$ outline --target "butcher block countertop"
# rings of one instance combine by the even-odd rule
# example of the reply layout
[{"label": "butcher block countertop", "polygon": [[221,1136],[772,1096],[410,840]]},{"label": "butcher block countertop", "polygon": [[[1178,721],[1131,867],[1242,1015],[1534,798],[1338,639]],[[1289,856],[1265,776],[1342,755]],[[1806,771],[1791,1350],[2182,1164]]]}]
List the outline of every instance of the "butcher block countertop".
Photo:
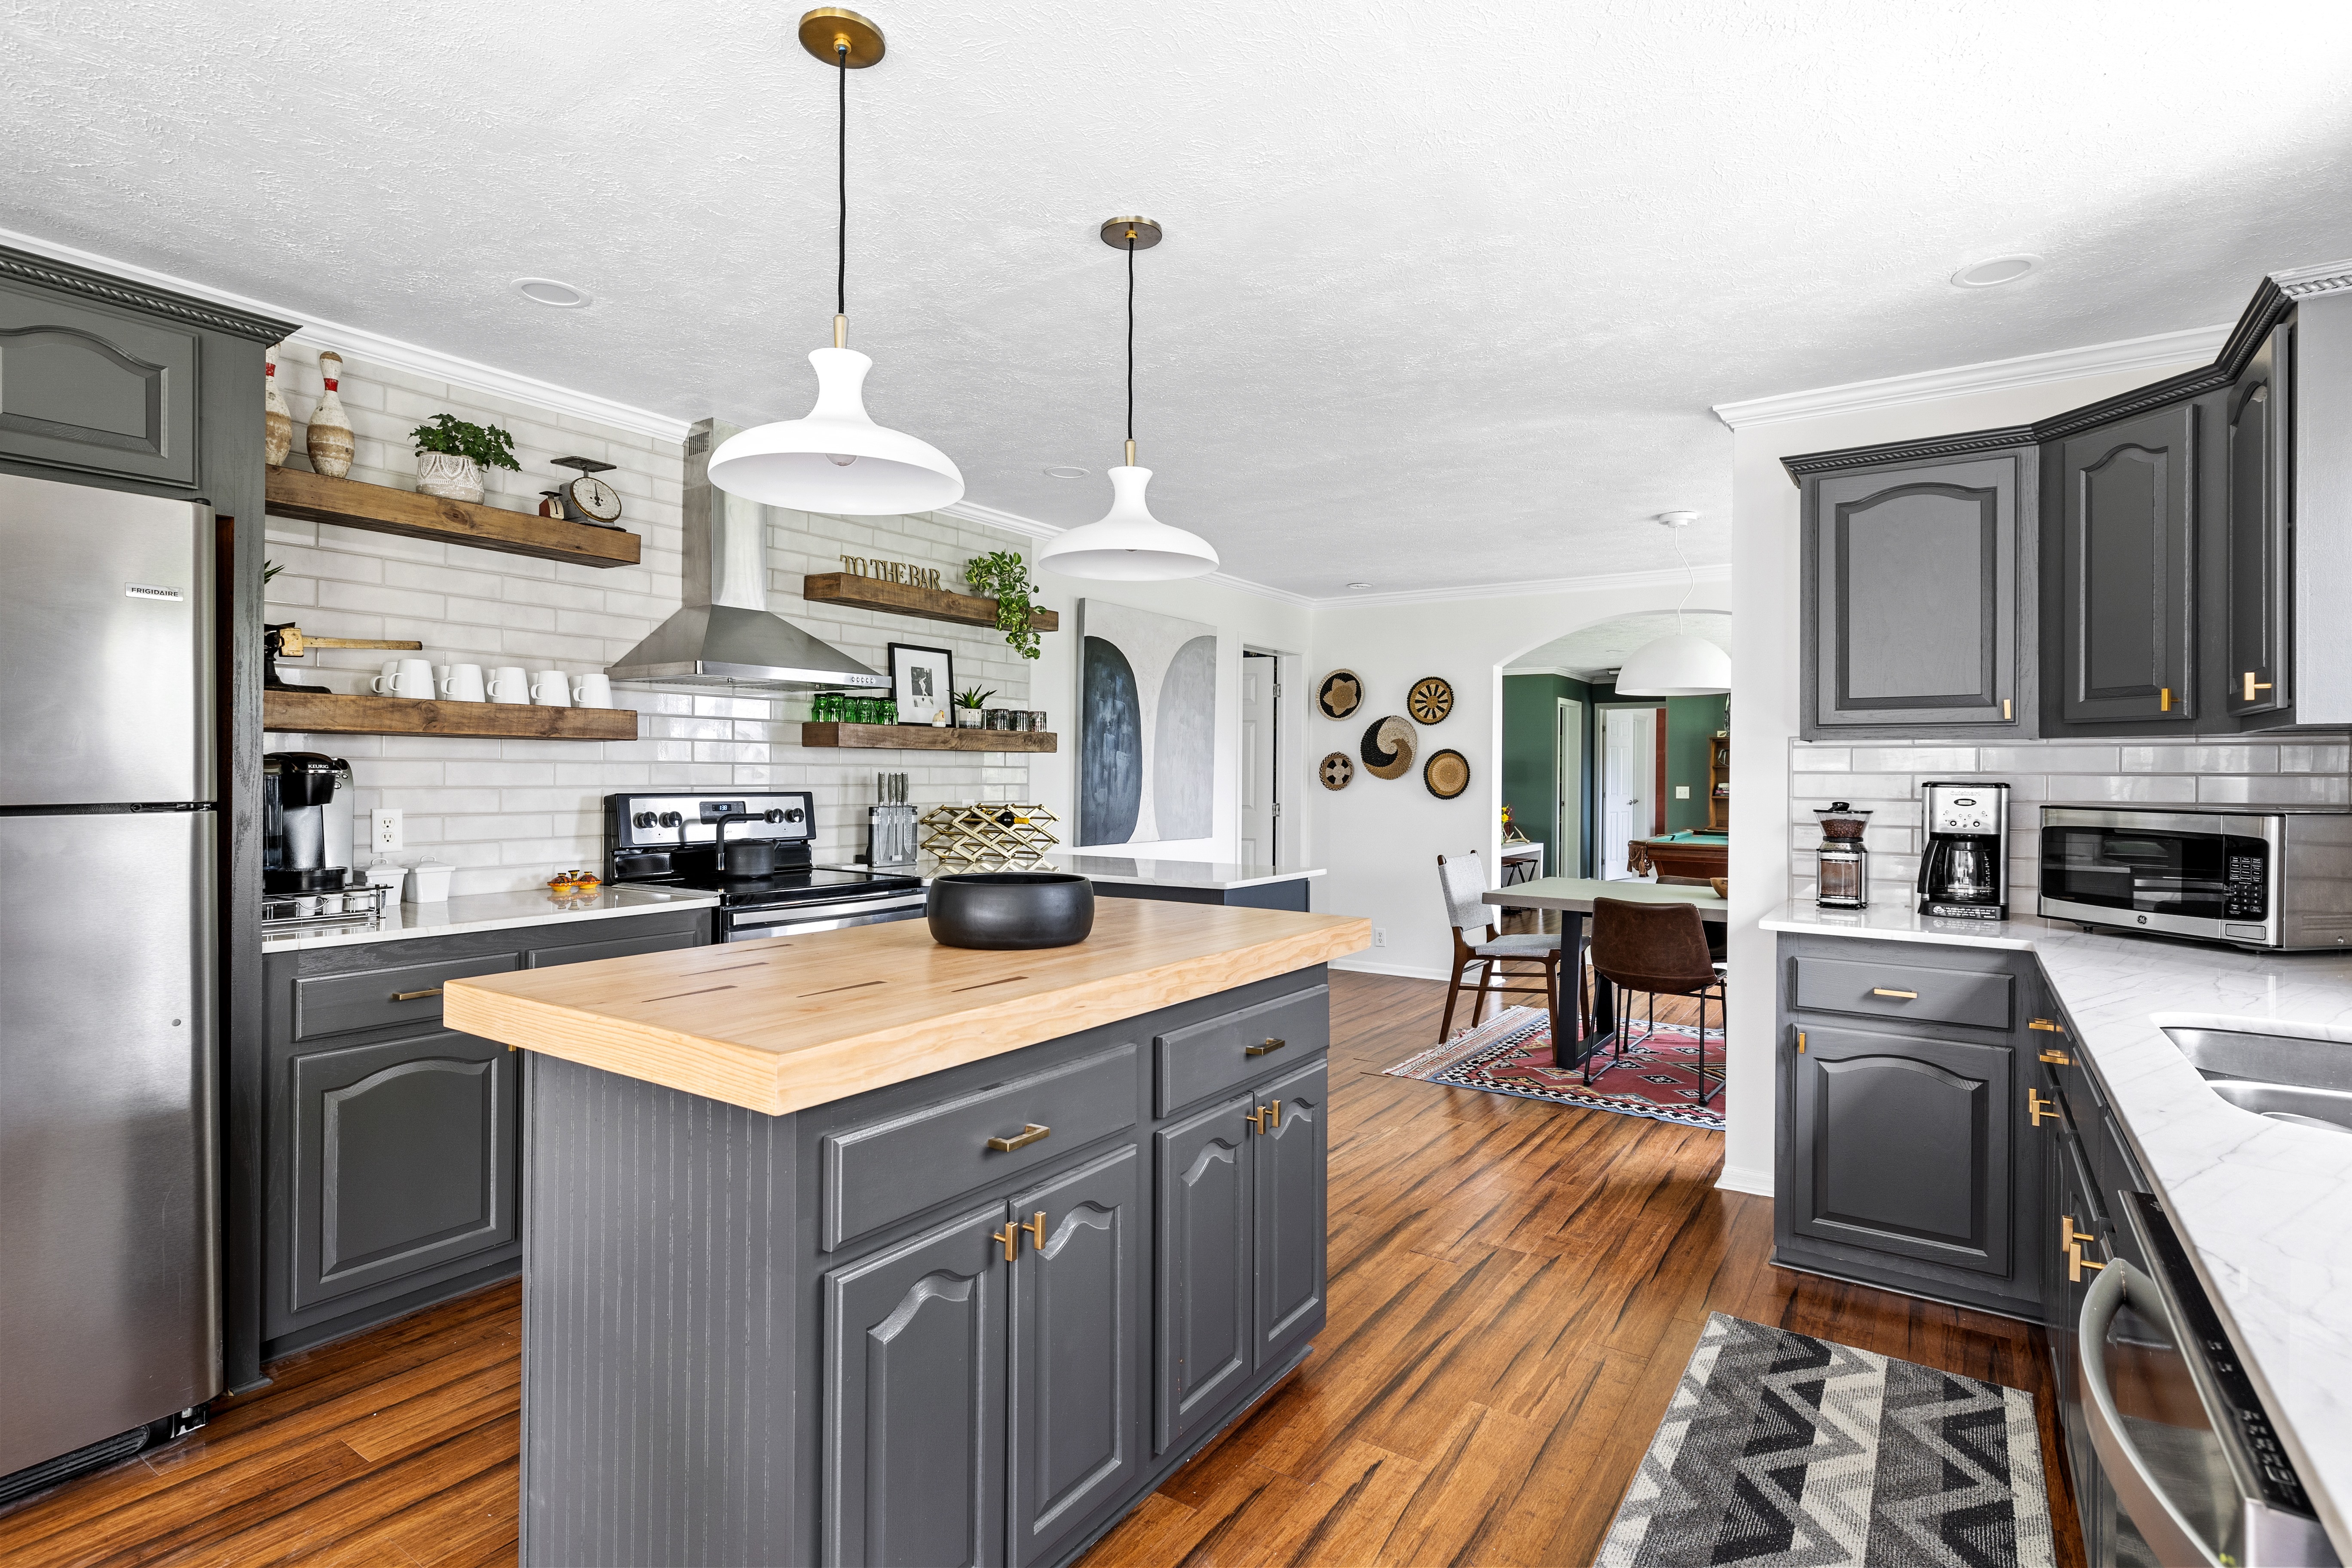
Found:
[{"label": "butcher block countertop", "polygon": [[906,921],[446,982],[443,1013],[448,1027],[771,1115],[802,1110],[1329,961],[1370,945],[1366,919],[1148,900],[1101,900],[1090,939],[1071,947],[1027,952],[980,952],[936,944],[924,921]]}]

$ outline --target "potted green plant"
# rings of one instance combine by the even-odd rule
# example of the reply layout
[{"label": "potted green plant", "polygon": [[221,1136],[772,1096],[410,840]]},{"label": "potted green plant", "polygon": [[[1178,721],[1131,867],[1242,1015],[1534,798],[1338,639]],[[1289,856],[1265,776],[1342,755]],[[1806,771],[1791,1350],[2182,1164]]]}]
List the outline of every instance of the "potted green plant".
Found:
[{"label": "potted green plant", "polygon": [[983,722],[983,706],[987,700],[996,694],[993,689],[984,689],[975,685],[956,693],[954,698],[956,728],[982,729]]},{"label": "potted green plant", "polygon": [[490,466],[519,471],[510,434],[501,427],[475,425],[443,412],[412,432],[417,467],[417,488],[420,492],[468,502],[480,502],[484,498],[483,470]]},{"label": "potted green plant", "polygon": [[1004,633],[1009,646],[1024,658],[1034,660],[1040,657],[1040,635],[1032,628],[1033,610],[1031,596],[1037,586],[1029,581],[1026,563],[1018,552],[999,552],[969,559],[963,571],[968,584],[981,595],[993,597],[997,603],[997,626]]}]

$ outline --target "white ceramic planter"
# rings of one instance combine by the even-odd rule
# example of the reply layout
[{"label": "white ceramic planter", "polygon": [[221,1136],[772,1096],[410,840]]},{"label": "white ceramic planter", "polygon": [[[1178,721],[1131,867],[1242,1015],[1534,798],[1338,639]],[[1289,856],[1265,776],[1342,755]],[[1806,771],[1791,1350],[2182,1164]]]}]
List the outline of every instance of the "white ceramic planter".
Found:
[{"label": "white ceramic planter", "polygon": [[983,710],[959,707],[953,710],[955,727],[962,729],[979,729],[982,727]]},{"label": "white ceramic planter", "polygon": [[452,500],[479,503],[485,497],[481,465],[473,458],[446,453],[420,451],[415,454],[418,491]]}]

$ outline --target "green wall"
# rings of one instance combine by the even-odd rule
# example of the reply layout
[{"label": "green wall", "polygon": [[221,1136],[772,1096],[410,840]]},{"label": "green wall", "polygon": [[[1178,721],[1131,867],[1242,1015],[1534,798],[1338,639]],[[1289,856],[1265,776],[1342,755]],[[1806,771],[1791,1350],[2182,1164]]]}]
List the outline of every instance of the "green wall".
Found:
[{"label": "green wall", "polygon": [[1528,837],[1545,843],[1547,875],[1585,875],[1587,866],[1561,868],[1553,837],[1554,730],[1557,700],[1565,698],[1581,702],[1584,731],[1582,753],[1586,761],[1574,813],[1580,820],[1590,823],[1593,689],[1584,683],[1557,675],[1516,675],[1504,678],[1502,794]]}]

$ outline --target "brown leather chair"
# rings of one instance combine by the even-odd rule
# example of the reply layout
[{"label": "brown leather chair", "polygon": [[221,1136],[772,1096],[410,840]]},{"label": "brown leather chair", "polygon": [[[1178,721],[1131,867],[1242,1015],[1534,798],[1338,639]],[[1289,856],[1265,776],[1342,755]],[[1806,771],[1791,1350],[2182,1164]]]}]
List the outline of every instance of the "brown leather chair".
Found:
[{"label": "brown leather chair", "polygon": [[[1695,905],[1595,898],[1591,918],[1591,955],[1595,975],[1617,989],[1613,1057],[1622,1058],[1628,1029],[1626,992],[1639,992],[1650,995],[1649,1032],[1655,1032],[1655,999],[1660,994],[1696,996],[1699,1000],[1699,1044],[1700,1104],[1709,1104],[1717,1089],[1710,1087],[1705,1058],[1708,1000],[1724,1003],[1724,970],[1712,957],[1706,926]],[[1584,1081],[1591,1084],[1597,1040],[1585,1057]]]}]

